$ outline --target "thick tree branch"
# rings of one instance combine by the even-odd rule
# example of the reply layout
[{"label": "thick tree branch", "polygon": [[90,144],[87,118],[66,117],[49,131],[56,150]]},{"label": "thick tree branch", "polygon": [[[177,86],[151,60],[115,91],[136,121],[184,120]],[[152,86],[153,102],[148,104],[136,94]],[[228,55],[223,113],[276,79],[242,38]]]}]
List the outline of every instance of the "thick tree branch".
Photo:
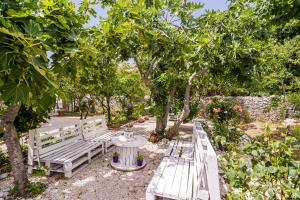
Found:
[{"label": "thick tree branch", "polygon": [[166,107],[164,116],[164,120],[167,121],[168,116],[172,105],[174,96],[177,88],[178,86],[178,82],[176,82],[173,86],[173,87],[169,95]]},{"label": "thick tree branch", "polygon": [[149,77],[153,72],[157,66],[159,60],[158,57],[155,57],[151,60],[149,68],[146,73],[146,75],[149,79]]},{"label": "thick tree branch", "polygon": [[190,98],[190,93],[193,81],[196,77],[200,75],[205,73],[208,69],[209,68],[203,68],[193,73],[188,79],[187,85],[185,91],[184,107],[181,113],[179,120],[181,120],[181,124],[185,118],[189,115],[190,110],[189,106]]},{"label": "thick tree branch", "polygon": [[140,62],[137,56],[132,56],[136,65],[141,76],[142,80],[147,87],[150,88],[151,86],[149,79],[146,75],[146,74],[143,70]]},{"label": "thick tree branch", "polygon": [[151,82],[150,81],[150,77],[155,69],[157,65],[159,60],[158,57],[154,57],[151,61],[149,65],[149,67],[147,71],[145,72],[142,68],[141,62],[140,61],[138,57],[136,56],[132,56],[137,67],[142,79],[144,83],[149,89],[152,88]]},{"label": "thick tree branch", "polygon": [[190,99],[190,94],[193,81],[196,77],[205,73],[208,71],[208,67],[200,69],[199,70],[190,75],[190,76],[188,79],[185,91],[184,100],[184,105],[179,118],[178,119],[175,123],[173,127],[171,127],[170,131],[171,137],[177,134],[178,133],[178,129],[181,124],[188,116],[190,112],[190,105],[189,107]]}]

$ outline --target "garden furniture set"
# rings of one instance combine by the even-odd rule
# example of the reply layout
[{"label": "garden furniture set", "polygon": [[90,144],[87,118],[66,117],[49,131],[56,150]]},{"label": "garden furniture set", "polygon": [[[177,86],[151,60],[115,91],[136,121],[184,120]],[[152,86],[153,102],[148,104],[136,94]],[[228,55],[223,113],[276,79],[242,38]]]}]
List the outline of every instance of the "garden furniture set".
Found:
[{"label": "garden furniture set", "polygon": [[[102,118],[73,125],[46,132],[35,130],[30,132],[29,137],[28,164],[28,172],[32,173],[33,169],[37,169],[41,166],[47,166],[47,176],[52,172],[63,172],[65,177],[71,177],[90,163],[93,158],[99,154],[107,152],[108,148],[113,145],[117,147],[110,165],[117,170],[126,171],[138,170],[143,168],[146,164],[142,156],[138,153],[137,148],[146,144],[147,142],[145,138],[141,136],[134,136],[132,132],[125,131],[123,135],[121,132],[108,132],[104,116]],[[209,141],[206,133],[203,129],[200,122],[195,122],[193,128],[193,133],[192,142],[176,140],[171,141],[169,146],[165,152],[164,157],[157,169],[146,190],[146,200],[153,200],[158,196],[181,200],[186,199],[190,200],[203,199],[219,200],[220,196],[217,159],[216,155]]]}]

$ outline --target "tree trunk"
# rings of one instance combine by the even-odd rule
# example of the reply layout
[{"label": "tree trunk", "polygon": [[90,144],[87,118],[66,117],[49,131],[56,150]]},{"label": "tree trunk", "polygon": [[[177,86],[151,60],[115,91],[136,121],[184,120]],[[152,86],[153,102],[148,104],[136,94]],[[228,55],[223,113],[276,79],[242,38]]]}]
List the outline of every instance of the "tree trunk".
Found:
[{"label": "tree trunk", "polygon": [[180,116],[178,119],[170,129],[167,135],[167,138],[172,138],[177,135],[178,135],[179,129],[179,128],[182,123],[188,116],[190,112],[190,105],[189,107],[190,99],[190,94],[192,85],[194,78],[201,74],[205,73],[208,69],[209,68],[205,68],[193,73],[189,78],[187,82],[185,92],[184,99],[184,103],[183,108],[181,112]]},{"label": "tree trunk", "polygon": [[89,109],[87,109],[84,119],[87,119],[87,117],[89,113]]},{"label": "tree trunk", "polygon": [[9,106],[6,111],[3,115],[1,121],[1,125],[4,131],[4,137],[3,137],[5,144],[6,144],[13,177],[14,177],[14,181],[17,191],[17,193],[21,196],[25,196],[25,186],[28,180],[27,177],[27,173],[25,167],[22,153],[19,141],[19,138],[13,123],[17,115],[20,108],[20,106]]},{"label": "tree trunk", "polygon": [[156,117],[156,124],[155,133],[158,135],[162,134],[164,131],[166,127],[166,123],[164,123],[164,121],[162,117]]},{"label": "tree trunk", "polygon": [[108,120],[108,124],[111,124],[111,112],[110,101],[110,97],[106,97],[106,101],[107,111]]},{"label": "tree trunk", "polygon": [[[286,119],[290,117],[289,114],[288,101],[288,97],[287,97],[285,85],[283,80],[281,80],[282,92],[282,93],[284,97],[284,101],[285,113],[285,117],[284,115],[285,119]],[[287,125],[287,132],[290,136],[292,133],[291,125]]]},{"label": "tree trunk", "polygon": [[285,116],[285,118],[289,118],[289,114],[288,103],[288,98],[286,92],[286,88],[283,80],[281,80],[282,92],[282,93],[284,97],[285,114],[284,118]]},{"label": "tree trunk", "polygon": [[177,88],[178,84],[177,82],[173,87],[170,94],[169,95],[168,100],[166,105],[165,110],[163,117],[157,117],[156,120],[156,125],[155,132],[158,134],[162,134],[166,128],[167,126],[168,118],[169,114],[172,104],[175,92]]}]

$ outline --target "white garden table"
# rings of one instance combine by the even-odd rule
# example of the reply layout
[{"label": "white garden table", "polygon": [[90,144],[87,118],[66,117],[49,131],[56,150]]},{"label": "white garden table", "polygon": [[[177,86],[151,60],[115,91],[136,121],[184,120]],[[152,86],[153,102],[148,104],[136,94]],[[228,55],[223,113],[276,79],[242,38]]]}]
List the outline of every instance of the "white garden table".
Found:
[{"label": "white garden table", "polygon": [[119,136],[112,137],[112,143],[117,147],[117,151],[119,154],[119,159],[118,163],[113,163],[115,162],[111,161],[111,166],[116,169],[118,170],[125,171],[132,171],[142,169],[146,164],[145,159],[143,162],[142,166],[137,166],[137,161],[138,147],[140,147],[146,144],[147,140],[143,137],[141,136],[137,136],[127,137],[123,135]]}]

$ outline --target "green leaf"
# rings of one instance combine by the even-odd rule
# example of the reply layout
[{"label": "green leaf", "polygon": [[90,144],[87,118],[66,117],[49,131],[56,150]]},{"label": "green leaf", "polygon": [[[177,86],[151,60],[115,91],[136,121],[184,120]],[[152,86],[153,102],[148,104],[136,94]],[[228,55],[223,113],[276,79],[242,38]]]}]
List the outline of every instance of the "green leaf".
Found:
[{"label": "green leaf", "polygon": [[60,23],[65,29],[69,29],[69,27],[64,17],[65,16],[60,15],[56,16],[56,17]]},{"label": "green leaf", "polygon": [[40,35],[41,31],[41,30],[38,24],[33,22],[33,20],[30,20],[29,23],[25,23],[23,27],[25,32],[26,33],[31,36],[37,37],[36,36]]},{"label": "green leaf", "polygon": [[51,7],[55,5],[54,1],[52,0],[41,0],[42,4],[46,7]]},{"label": "green leaf", "polygon": [[28,10],[21,10],[17,11],[12,9],[8,9],[7,11],[7,15],[10,17],[23,18],[29,16],[29,12],[26,11]]},{"label": "green leaf", "polygon": [[24,35],[22,34],[24,33],[18,32],[12,32],[9,30],[3,27],[0,28],[0,32],[1,32],[5,34],[10,35],[14,37],[25,39]]}]

